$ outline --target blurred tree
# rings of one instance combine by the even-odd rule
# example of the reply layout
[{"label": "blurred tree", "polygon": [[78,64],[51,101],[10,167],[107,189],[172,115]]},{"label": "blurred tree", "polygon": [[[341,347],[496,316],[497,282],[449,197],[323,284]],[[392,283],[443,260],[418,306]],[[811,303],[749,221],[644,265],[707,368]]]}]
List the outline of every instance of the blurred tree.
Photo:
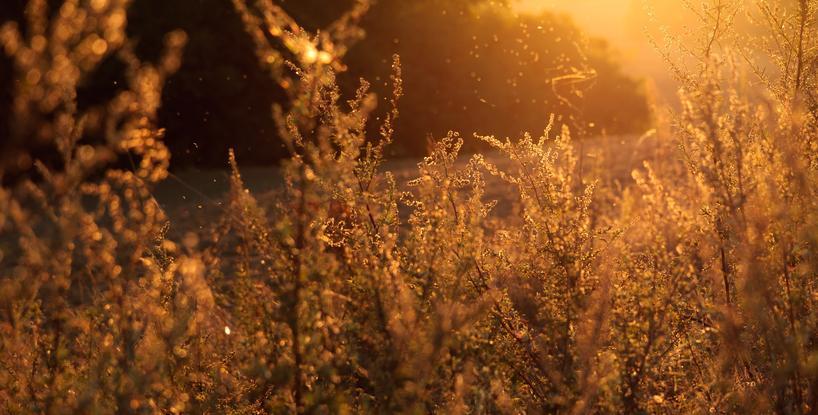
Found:
[{"label": "blurred tree", "polygon": [[[260,163],[274,162],[284,154],[275,132],[276,128],[270,116],[271,103],[282,100],[284,96],[257,63],[252,43],[245,33],[241,22],[229,0],[135,0],[130,7],[128,17],[128,34],[135,43],[137,54],[146,59],[154,60],[162,49],[164,33],[177,28],[185,30],[189,36],[189,42],[185,49],[181,69],[168,81],[163,93],[163,105],[159,114],[159,125],[166,129],[166,142],[172,153],[174,167],[194,164],[202,166],[226,166],[228,148],[235,148],[239,160]],[[99,67],[78,92],[79,105],[92,105],[97,102],[103,102],[124,84],[116,77],[123,72],[117,68],[114,60]],[[8,59],[0,54],[0,114],[8,114],[13,82]],[[0,21],[13,20],[21,21],[25,0],[4,0],[0,6]],[[28,143],[10,143],[6,119],[0,122],[0,141],[3,149]],[[50,149],[30,148],[37,158],[49,158]],[[50,1],[54,6],[62,1]]]},{"label": "blurred tree", "polygon": [[[505,5],[494,2],[475,0],[420,0],[416,1],[382,0],[375,5],[364,21],[368,36],[347,57],[351,79],[364,78],[378,81],[388,70],[388,56],[396,52],[401,55],[404,66],[405,95],[401,103],[401,116],[394,150],[400,153],[419,155],[425,152],[425,135],[442,136],[449,130],[457,130],[468,136],[474,132],[504,136],[516,136],[527,131],[536,133],[544,127],[550,114],[555,113],[582,135],[597,134],[604,130],[610,133],[641,132],[649,124],[649,109],[640,83],[624,75],[612,51],[600,40],[588,40],[567,16],[548,14],[538,16],[516,15]],[[384,82],[374,82],[381,95],[387,93]],[[474,140],[467,140],[467,149],[481,144]]]},{"label": "blurred tree", "polygon": [[132,6],[129,26],[131,35],[139,41],[138,51],[146,55],[157,52],[162,41],[161,34],[178,27],[186,31],[190,39],[183,58],[183,65],[176,77],[170,80],[164,93],[164,104],[160,116],[160,124],[167,129],[168,144],[173,154],[175,164],[191,164],[226,167],[228,148],[234,148],[239,160],[260,163],[272,162],[280,158],[284,153],[270,115],[273,102],[283,101],[284,95],[258,65],[251,40],[246,36],[241,21],[229,0],[136,0]]},{"label": "blurred tree", "polygon": [[[601,41],[587,41],[569,18],[550,14],[517,16],[503,2],[484,0],[378,0],[362,23],[368,35],[345,56],[349,70],[339,78],[345,92],[353,92],[361,77],[370,80],[381,98],[389,95],[387,83],[392,53],[400,53],[404,66],[405,96],[400,105],[401,115],[391,155],[424,155],[428,136],[442,137],[448,130],[458,130],[468,136],[473,132],[513,137],[524,131],[540,132],[553,112],[582,134],[640,132],[648,125],[649,111],[639,83],[623,74],[612,51]],[[230,0],[135,0],[131,7],[127,29],[142,57],[151,60],[161,48],[163,34],[178,27],[186,31],[190,39],[184,55],[182,68],[166,85],[158,123],[167,130],[166,141],[173,155],[173,165],[225,166],[228,147],[236,148],[237,159],[245,163],[269,163],[277,161],[284,153],[269,111],[274,102],[284,102],[284,94],[258,66],[252,45]],[[352,0],[274,0],[306,28],[317,31],[352,5]],[[80,90],[80,105],[91,105],[112,95],[122,86],[115,74],[121,73],[113,62],[103,66]],[[0,59],[0,114],[6,114],[12,82],[5,58]],[[19,19],[24,0],[9,0],[0,5],[0,20]],[[6,121],[0,122],[0,143],[9,148],[9,133]],[[466,149],[475,149],[478,140],[467,140]]]}]

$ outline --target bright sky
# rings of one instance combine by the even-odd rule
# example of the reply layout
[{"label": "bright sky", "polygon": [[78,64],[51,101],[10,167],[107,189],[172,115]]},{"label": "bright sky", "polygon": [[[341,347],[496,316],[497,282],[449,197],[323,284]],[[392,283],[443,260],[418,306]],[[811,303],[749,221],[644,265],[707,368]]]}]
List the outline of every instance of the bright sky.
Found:
[{"label": "bright sky", "polygon": [[538,13],[544,11],[554,11],[568,13],[580,25],[592,35],[605,37],[614,40],[625,40],[634,34],[627,29],[632,26],[627,24],[634,7],[638,0],[518,0],[514,7],[520,13]]}]

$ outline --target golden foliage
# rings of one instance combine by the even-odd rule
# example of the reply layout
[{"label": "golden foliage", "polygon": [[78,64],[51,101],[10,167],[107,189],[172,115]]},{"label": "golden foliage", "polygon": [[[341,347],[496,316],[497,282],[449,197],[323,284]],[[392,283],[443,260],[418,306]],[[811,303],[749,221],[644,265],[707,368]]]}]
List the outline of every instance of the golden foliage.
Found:
[{"label": "golden foliage", "polygon": [[[384,171],[384,149],[391,141],[402,91],[400,59],[393,59],[391,108],[373,139],[366,134],[377,99],[363,80],[354,98],[344,103],[335,79],[347,48],[362,34],[357,25],[370,3],[362,1],[323,32],[311,34],[270,1],[233,1],[257,47],[259,61],[289,93],[290,104],[273,110],[290,156],[281,167],[285,183],[269,199],[259,200],[246,188],[232,153],[230,191],[222,217],[207,228],[187,231],[178,243],[168,237],[169,222],[150,190],[168,175],[169,155],[155,121],[163,83],[178,67],[186,35],[175,31],[167,36],[167,51],[156,65],[138,60],[125,33],[127,0],[65,0],[50,20],[45,1],[30,0],[25,34],[12,22],[0,28],[0,41],[16,67],[13,134],[52,142],[62,158],[55,166],[37,162],[33,173],[0,189],[0,400],[4,413],[677,413],[810,413],[818,407],[816,161],[816,2],[804,0],[775,7],[762,2],[758,18],[770,25],[768,54],[779,73],[751,89],[746,81],[758,56],[738,47],[729,22],[742,5],[719,0],[699,11],[708,32],[700,48],[691,47],[699,65],[687,71],[680,69],[682,108],[672,127],[680,159],[633,170],[631,182],[618,183],[585,169],[567,127],[553,135],[553,120],[539,139],[527,134],[517,141],[478,137],[494,147],[493,157],[459,155],[464,140],[454,132],[433,144],[405,191],[394,174]],[[106,105],[79,111],[76,88],[107,57],[124,62],[128,84]],[[488,180],[503,182],[514,204],[504,218],[496,214],[497,202],[486,200]],[[115,167],[120,156],[133,161],[131,170]],[[89,131],[102,132],[103,143],[86,140]]]}]

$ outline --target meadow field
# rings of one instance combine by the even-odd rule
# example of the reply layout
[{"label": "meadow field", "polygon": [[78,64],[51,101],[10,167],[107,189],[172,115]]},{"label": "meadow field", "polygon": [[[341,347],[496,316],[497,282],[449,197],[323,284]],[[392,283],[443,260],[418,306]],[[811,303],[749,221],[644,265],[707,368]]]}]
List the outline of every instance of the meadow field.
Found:
[{"label": "meadow field", "polygon": [[[545,2],[524,1],[542,17],[523,16],[515,1],[464,0],[370,1],[215,0],[197,5],[239,25],[256,71],[237,75],[200,55],[222,28],[210,27],[134,35],[128,21],[152,28],[148,4],[156,6],[155,22],[168,20],[158,4],[142,0],[26,0],[19,19],[0,23],[0,46],[7,57],[8,89],[0,97],[0,414],[326,414],[333,413],[552,414],[806,414],[818,412],[818,0],[710,0],[683,3],[690,16],[682,33],[653,27],[645,33],[675,91],[675,104],[653,99],[647,83],[628,77],[600,41],[589,40],[564,14],[548,14]],[[221,83],[267,77],[192,122],[182,111],[217,100],[218,87],[196,87],[210,71]],[[275,96],[262,124],[249,117],[265,84]],[[420,33],[434,24],[452,25],[443,33]],[[259,130],[264,137],[249,147],[247,133]],[[447,43],[447,37],[475,43],[472,48]],[[378,38],[392,29],[409,37]],[[456,124],[441,133],[438,126],[449,119]],[[504,33],[481,33],[491,27],[504,27]]]}]

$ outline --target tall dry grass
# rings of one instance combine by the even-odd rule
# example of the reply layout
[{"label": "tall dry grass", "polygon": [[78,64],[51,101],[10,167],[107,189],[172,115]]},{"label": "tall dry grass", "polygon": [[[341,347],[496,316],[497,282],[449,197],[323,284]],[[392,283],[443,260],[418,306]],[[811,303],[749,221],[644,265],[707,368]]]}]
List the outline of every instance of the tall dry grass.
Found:
[{"label": "tall dry grass", "polygon": [[[128,0],[65,0],[53,15],[42,0],[28,3],[24,33],[14,22],[1,27],[0,42],[15,64],[17,81],[11,118],[16,138],[38,137],[52,144],[59,162],[37,163],[31,173],[0,188],[0,406],[5,413],[806,413],[818,409],[818,320],[816,312],[816,122],[816,3],[808,0],[743,9],[742,3],[715,0],[698,8],[703,37],[690,41],[670,63],[682,82],[682,108],[660,135],[653,161],[633,170],[631,180],[612,177],[599,159],[589,168],[566,127],[515,140],[482,137],[498,154],[457,162],[464,139],[454,132],[436,142],[405,189],[384,166],[384,150],[391,142],[402,92],[400,58],[394,57],[387,117],[369,120],[377,101],[364,80],[355,96],[345,101],[336,83],[345,52],[362,34],[356,24],[370,5],[363,0],[321,33],[309,33],[272,2],[233,0],[263,64],[291,99],[273,112],[290,157],[280,166],[285,184],[264,202],[247,190],[231,154],[231,190],[220,216],[203,229],[170,224],[150,190],[168,175],[169,157],[155,119],[164,80],[178,68],[185,35],[170,32],[164,57],[155,65],[136,58],[125,33]],[[76,89],[106,59],[121,60],[128,83],[105,105],[79,109]],[[734,17],[746,11],[769,30],[760,47],[752,47],[731,27]],[[489,180],[505,183],[509,215],[499,216],[485,194]],[[378,123],[379,135],[368,137],[370,123]]]}]

